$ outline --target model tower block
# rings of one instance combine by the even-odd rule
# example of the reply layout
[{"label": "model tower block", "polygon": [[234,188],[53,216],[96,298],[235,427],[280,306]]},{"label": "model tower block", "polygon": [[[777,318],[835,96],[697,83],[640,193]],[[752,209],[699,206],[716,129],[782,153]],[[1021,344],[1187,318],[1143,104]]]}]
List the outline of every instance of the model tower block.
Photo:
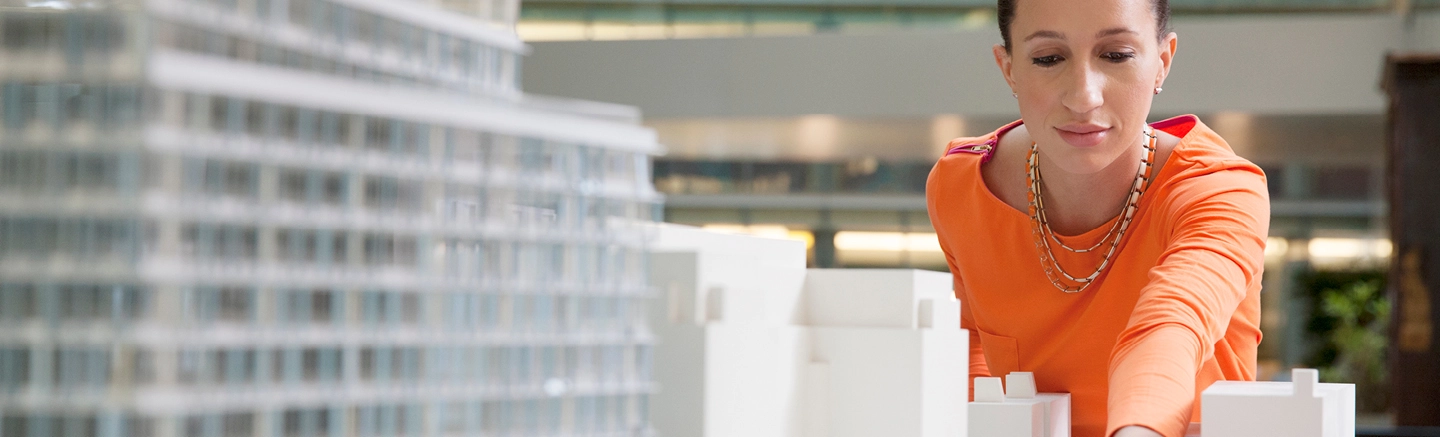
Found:
[{"label": "model tower block", "polygon": [[655,370],[660,388],[649,409],[658,435],[702,437],[873,437],[964,437],[965,430],[969,333],[959,327],[959,303],[953,296],[953,279],[948,273],[908,270],[806,269],[806,248],[804,242],[717,233],[675,225],[661,225],[650,256],[651,285],[661,293],[660,301],[648,307],[656,339]]},{"label": "model tower block", "polygon": [[1334,437],[1354,435],[1355,393],[1354,384],[1318,383],[1318,371],[1312,369],[1293,369],[1291,382],[1261,382],[1217,381],[1202,393],[1202,437]]},{"label": "model tower block", "polygon": [[1029,372],[1013,372],[1006,376],[1003,389],[1000,377],[982,377],[974,379],[974,401],[969,404],[968,435],[974,437],[1068,437],[1070,433],[1070,393],[1038,393],[1033,374]]}]

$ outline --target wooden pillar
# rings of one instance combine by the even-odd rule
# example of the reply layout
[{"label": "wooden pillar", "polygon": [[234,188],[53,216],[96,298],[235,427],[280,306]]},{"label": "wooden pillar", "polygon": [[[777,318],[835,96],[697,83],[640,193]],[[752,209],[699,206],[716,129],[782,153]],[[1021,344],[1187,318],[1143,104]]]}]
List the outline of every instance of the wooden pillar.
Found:
[{"label": "wooden pillar", "polygon": [[1409,55],[1388,57],[1383,86],[1390,99],[1388,135],[1390,230],[1395,249],[1389,279],[1392,308],[1390,372],[1393,405],[1398,426],[1440,426],[1440,330],[1436,320],[1440,310],[1440,54],[1427,56]]}]

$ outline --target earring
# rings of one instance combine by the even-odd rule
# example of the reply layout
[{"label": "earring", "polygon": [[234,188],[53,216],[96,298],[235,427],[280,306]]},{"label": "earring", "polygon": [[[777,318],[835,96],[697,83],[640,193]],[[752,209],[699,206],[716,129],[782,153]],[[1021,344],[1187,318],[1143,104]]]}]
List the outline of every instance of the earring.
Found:
[{"label": "earring", "polygon": [[1163,91],[1163,88],[1159,87],[1157,87],[1154,89],[1154,93],[1158,95],[1159,94]]},{"label": "earring", "polygon": [[1018,93],[1013,93],[1012,91],[1012,97],[1016,98],[1017,100],[1018,98]]}]

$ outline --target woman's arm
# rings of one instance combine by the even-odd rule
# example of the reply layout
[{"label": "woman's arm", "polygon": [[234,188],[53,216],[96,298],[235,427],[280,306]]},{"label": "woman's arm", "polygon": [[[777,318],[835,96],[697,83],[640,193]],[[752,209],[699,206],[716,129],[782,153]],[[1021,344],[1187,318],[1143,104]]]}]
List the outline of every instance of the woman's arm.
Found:
[{"label": "woman's arm", "polygon": [[1263,177],[1251,171],[1230,170],[1204,175],[1178,188],[1172,205],[1155,204],[1170,214],[1170,241],[1152,271],[1125,329],[1120,336],[1110,361],[1107,435],[1125,436],[1115,431],[1135,425],[1168,437],[1182,437],[1187,427],[1196,394],[1196,376],[1201,364],[1212,356],[1215,343],[1222,338],[1239,304],[1261,279],[1265,238],[1268,232],[1269,204]]}]

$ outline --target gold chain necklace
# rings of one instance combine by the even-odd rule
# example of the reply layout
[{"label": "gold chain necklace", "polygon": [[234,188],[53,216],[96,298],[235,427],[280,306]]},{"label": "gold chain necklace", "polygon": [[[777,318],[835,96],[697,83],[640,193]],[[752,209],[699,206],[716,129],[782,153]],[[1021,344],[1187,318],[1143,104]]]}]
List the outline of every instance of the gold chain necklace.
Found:
[{"label": "gold chain necklace", "polygon": [[[1148,131],[1142,131],[1149,141],[1143,142],[1146,152],[1142,159],[1129,196],[1120,213],[1121,217],[1094,246],[1082,249],[1073,248],[1060,241],[1049,225],[1041,193],[1042,177],[1038,167],[1038,145],[1033,143],[1027,158],[1027,176],[1029,211],[1036,248],[1047,277],[1056,288],[1066,293],[1075,293],[1087,289],[1109,264],[1138,208],[1139,200],[1148,187],[1150,170],[1156,147],[1156,136]],[[1086,277],[1076,277],[1068,273],[1056,260],[1051,245],[1051,241],[1072,253],[1087,253],[1109,242],[1109,246],[1099,265]],[[1066,284],[1060,276],[1071,282],[1080,284],[1072,287]]]}]

